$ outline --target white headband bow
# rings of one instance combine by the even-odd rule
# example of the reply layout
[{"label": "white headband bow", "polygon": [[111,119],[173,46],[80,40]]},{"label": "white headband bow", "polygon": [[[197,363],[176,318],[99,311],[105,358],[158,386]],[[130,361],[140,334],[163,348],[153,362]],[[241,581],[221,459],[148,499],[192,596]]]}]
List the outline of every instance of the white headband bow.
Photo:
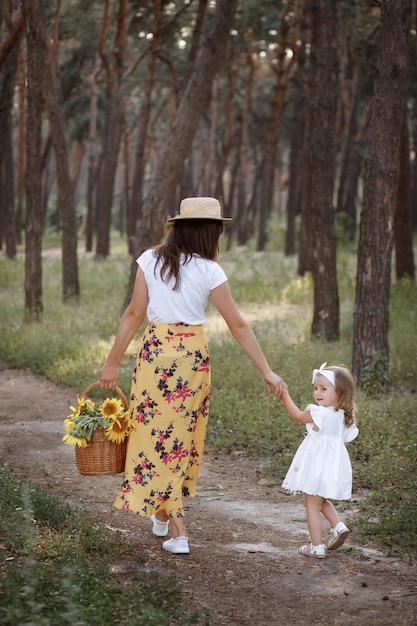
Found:
[{"label": "white headband bow", "polygon": [[314,369],[313,371],[312,380],[312,384],[314,384],[314,381],[317,374],[319,374],[327,378],[330,383],[334,386],[335,386],[335,375],[334,371],[325,369],[327,365],[327,362],[325,362],[321,364],[319,369]]}]

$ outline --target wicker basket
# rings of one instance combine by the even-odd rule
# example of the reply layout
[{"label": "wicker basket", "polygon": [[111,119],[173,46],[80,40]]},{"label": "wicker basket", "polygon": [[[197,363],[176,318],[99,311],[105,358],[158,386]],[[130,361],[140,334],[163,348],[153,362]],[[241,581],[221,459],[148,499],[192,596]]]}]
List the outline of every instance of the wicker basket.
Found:
[{"label": "wicker basket", "polygon": [[[78,471],[85,476],[93,476],[117,474],[124,471],[126,455],[127,437],[123,442],[119,444],[109,441],[105,436],[105,429],[99,426],[93,433],[91,439],[85,448],[75,446],[75,460]],[[125,395],[118,386],[114,389],[120,397],[124,405],[126,411],[130,408]],[[80,398],[84,398],[92,388],[100,386],[98,381],[85,388],[80,394]]]}]

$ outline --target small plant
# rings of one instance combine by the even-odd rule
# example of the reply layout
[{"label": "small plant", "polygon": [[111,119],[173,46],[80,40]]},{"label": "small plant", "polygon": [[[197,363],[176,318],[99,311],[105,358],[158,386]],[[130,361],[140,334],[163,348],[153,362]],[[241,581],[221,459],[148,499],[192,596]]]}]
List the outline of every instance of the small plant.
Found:
[{"label": "small plant", "polygon": [[365,358],[365,361],[361,378],[362,385],[365,390],[370,393],[383,393],[388,387],[389,383],[388,370],[389,372],[388,361],[388,356],[379,351]]}]

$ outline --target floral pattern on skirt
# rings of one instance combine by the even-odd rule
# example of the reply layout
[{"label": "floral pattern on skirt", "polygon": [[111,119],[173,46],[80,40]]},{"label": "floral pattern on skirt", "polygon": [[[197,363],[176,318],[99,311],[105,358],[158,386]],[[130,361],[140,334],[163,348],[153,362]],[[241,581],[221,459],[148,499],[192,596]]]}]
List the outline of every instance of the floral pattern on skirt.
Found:
[{"label": "floral pattern on skirt", "polygon": [[162,509],[171,517],[183,517],[184,513],[182,497],[195,497],[197,479],[202,458],[210,401],[211,374],[209,352],[202,325],[172,324],[150,322],[146,328],[133,373],[130,407],[135,425],[129,436],[124,479],[119,494],[114,503],[115,508],[126,509],[147,517]]}]

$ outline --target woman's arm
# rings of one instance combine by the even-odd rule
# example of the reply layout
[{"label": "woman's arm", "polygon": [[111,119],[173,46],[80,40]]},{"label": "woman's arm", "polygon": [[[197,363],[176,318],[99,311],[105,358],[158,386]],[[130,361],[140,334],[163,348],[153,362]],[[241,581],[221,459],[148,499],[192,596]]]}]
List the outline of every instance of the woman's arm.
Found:
[{"label": "woman's arm", "polygon": [[211,296],[217,309],[224,319],[232,335],[236,340],[261,373],[265,381],[269,393],[271,393],[273,386],[275,390],[274,394],[276,398],[280,397],[282,391],[286,388],[286,384],[278,375],[274,373],[269,365],[251,328],[241,314],[236,305],[232,296],[228,282],[227,281],[212,290]]},{"label": "woman's arm", "polygon": [[119,327],[112,347],[104,365],[101,370],[99,379],[101,387],[105,389],[114,389],[117,383],[118,375],[118,366],[131,341],[144,320],[146,315],[148,300],[148,292],[146,283],[142,269],[138,268],[135,281],[134,289],[131,300],[120,321]]}]

